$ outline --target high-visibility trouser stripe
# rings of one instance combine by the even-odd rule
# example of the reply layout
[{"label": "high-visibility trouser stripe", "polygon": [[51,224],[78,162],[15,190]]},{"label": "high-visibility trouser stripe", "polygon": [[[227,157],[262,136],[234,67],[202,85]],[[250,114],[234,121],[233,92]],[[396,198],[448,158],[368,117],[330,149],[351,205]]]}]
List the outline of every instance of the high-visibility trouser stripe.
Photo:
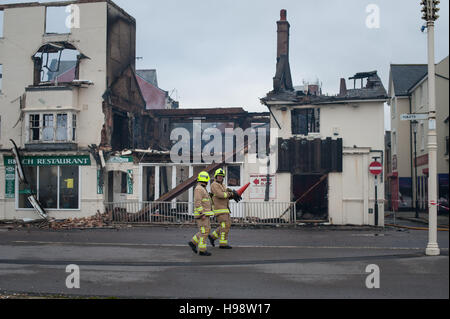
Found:
[{"label": "high-visibility trouser stripe", "polygon": [[216,209],[218,210],[214,210],[214,214],[226,213],[230,213],[229,209]]},{"label": "high-visibility trouser stripe", "polygon": [[227,244],[227,240],[225,238],[225,232],[223,232],[221,233],[220,244]]},{"label": "high-visibility trouser stripe", "polygon": [[196,234],[195,236],[194,234],[194,237],[192,239],[193,242],[197,244],[199,243],[199,239]]},{"label": "high-visibility trouser stripe", "polygon": [[226,223],[225,222],[221,222],[221,224],[220,224],[222,229],[225,229],[226,227]]},{"label": "high-visibility trouser stripe", "polygon": [[205,227],[203,226],[201,226],[201,233],[204,234],[206,233]]},{"label": "high-visibility trouser stripe", "polygon": [[206,250],[206,243],[204,242],[204,238],[202,237],[201,236],[200,241],[198,245],[199,248],[201,249],[205,248]]},{"label": "high-visibility trouser stripe", "polygon": [[215,231],[214,230],[212,234],[213,238],[218,239],[219,237],[218,233]]},{"label": "high-visibility trouser stripe", "polygon": [[203,207],[198,207],[194,209],[194,212],[202,212],[203,211]]},{"label": "high-visibility trouser stripe", "polygon": [[194,211],[194,217],[198,217],[204,215],[210,217],[210,216],[214,216],[214,212],[212,211],[208,211],[210,212],[200,213],[195,213]]},{"label": "high-visibility trouser stripe", "polygon": [[204,198],[203,197],[202,202],[208,202],[212,199],[208,198]]}]

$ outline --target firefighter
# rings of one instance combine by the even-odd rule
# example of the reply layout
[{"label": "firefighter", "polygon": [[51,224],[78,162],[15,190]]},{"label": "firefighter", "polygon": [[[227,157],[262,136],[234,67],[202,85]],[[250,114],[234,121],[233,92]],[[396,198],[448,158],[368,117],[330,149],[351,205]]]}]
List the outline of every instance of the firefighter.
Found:
[{"label": "firefighter", "polygon": [[194,191],[194,216],[198,225],[199,231],[192,239],[188,244],[195,253],[199,252],[199,255],[204,256],[209,256],[212,254],[207,251],[207,246],[206,242],[211,229],[210,224],[210,217],[214,215],[212,208],[212,203],[211,198],[206,188],[207,185],[210,180],[210,177],[208,173],[203,171],[204,172],[200,172],[197,179],[198,183]]},{"label": "firefighter", "polygon": [[231,224],[231,220],[229,206],[229,200],[234,198],[237,202],[241,199],[239,195],[235,192],[231,190],[226,188],[223,184],[225,176],[225,171],[220,167],[215,173],[214,177],[214,181],[211,185],[211,192],[213,201],[214,213],[216,217],[217,222],[219,223],[219,227],[210,235],[208,237],[212,246],[215,247],[215,240],[219,239],[219,248],[224,249],[231,249],[232,247],[228,245],[228,235],[230,230]]}]

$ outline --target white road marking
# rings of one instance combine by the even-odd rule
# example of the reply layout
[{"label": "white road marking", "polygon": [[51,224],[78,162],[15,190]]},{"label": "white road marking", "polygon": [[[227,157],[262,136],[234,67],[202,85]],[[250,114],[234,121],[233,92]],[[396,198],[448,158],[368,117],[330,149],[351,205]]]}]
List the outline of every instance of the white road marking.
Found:
[{"label": "white road marking", "polygon": [[[131,247],[187,247],[187,245],[181,244],[158,244],[120,243],[116,243],[78,242],[57,242],[35,241],[13,241],[13,243],[20,244],[28,244],[51,245],[76,246],[108,246]],[[422,250],[426,248],[422,247],[387,247],[365,246],[289,246],[257,245],[235,245],[232,247],[241,248],[258,248],[293,249],[361,249],[384,250]],[[441,250],[448,250],[448,248],[441,248]]]}]

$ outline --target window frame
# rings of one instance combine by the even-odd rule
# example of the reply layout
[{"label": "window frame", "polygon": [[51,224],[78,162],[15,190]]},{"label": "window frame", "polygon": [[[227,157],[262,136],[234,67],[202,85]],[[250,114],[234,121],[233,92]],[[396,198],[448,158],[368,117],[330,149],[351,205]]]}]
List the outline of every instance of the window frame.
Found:
[{"label": "window frame", "polygon": [[[291,134],[294,135],[307,136],[310,134],[320,134],[320,117],[321,115],[320,108],[316,107],[310,107],[306,108],[295,108],[291,110]],[[298,117],[301,114],[294,114],[296,113],[305,113],[302,115],[306,116],[306,125],[307,131],[305,135],[304,132],[300,132],[298,122],[299,122]],[[296,129],[294,132],[294,128]],[[317,114],[317,119],[316,117]]]},{"label": "window frame", "polygon": [[[48,26],[49,18],[49,8],[55,9],[61,11],[68,12],[66,10],[67,6],[59,6],[51,5],[52,4],[45,6],[45,18],[44,31],[44,35],[48,36],[55,35],[68,35],[72,34],[72,28],[67,28],[66,21],[66,20],[69,16],[67,13],[65,16],[64,25],[67,32],[49,32],[49,30],[47,30]],[[62,12],[55,12],[53,13],[59,14]]]},{"label": "window frame", "polygon": [[[32,112],[27,112],[26,117],[26,121],[27,125],[26,130],[26,144],[54,144],[73,143],[77,143],[77,126],[73,127],[73,123],[77,124],[77,118],[78,112],[71,110],[63,110],[59,111],[55,111],[51,112],[46,111]],[[58,122],[58,117],[62,115],[66,115],[66,140],[57,140]],[[43,127],[46,123],[45,116],[52,115],[52,124],[53,140],[44,140],[44,129],[51,127]],[[39,116],[39,127],[32,126],[31,120],[32,116]],[[32,137],[33,137],[32,130],[39,128],[39,140],[33,140]],[[33,124],[36,124],[37,120],[34,120]],[[75,122],[72,120],[75,116]]]},{"label": "window frame", "polygon": [[[47,212],[56,211],[81,211],[81,198],[82,192],[81,194],[82,176],[82,166],[75,166],[78,167],[78,208],[67,209],[63,209],[59,208],[60,206],[60,184],[61,166],[57,166],[57,177],[58,175],[57,184],[57,208],[49,208],[51,209],[44,208]],[[34,211],[34,208],[19,208],[19,179],[17,169],[15,169],[15,210],[20,211]],[[39,171],[41,166],[34,166],[37,168],[36,177],[36,189],[36,195],[39,200],[39,188],[40,176]]]}]

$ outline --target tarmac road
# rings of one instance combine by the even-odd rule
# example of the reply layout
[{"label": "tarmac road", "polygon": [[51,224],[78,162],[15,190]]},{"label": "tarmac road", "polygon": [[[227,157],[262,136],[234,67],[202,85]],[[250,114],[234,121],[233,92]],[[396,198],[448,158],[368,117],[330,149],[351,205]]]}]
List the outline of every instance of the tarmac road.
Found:
[{"label": "tarmac road", "polygon": [[[394,229],[367,229],[333,230],[329,228],[267,229],[232,229],[231,238],[232,250],[221,250],[209,247],[212,257],[201,257],[194,254],[186,244],[197,230],[189,227],[148,227],[127,229],[53,231],[35,230],[14,230],[0,229],[0,291],[51,295],[122,297],[129,298],[259,298],[267,299],[336,298],[449,298],[448,232],[437,233],[442,256],[432,257],[424,256],[427,239],[427,231],[398,231]],[[71,263],[80,267],[80,289],[66,289],[66,267]],[[380,268],[380,288],[368,289],[365,284],[368,274],[365,267],[374,263]]]}]

